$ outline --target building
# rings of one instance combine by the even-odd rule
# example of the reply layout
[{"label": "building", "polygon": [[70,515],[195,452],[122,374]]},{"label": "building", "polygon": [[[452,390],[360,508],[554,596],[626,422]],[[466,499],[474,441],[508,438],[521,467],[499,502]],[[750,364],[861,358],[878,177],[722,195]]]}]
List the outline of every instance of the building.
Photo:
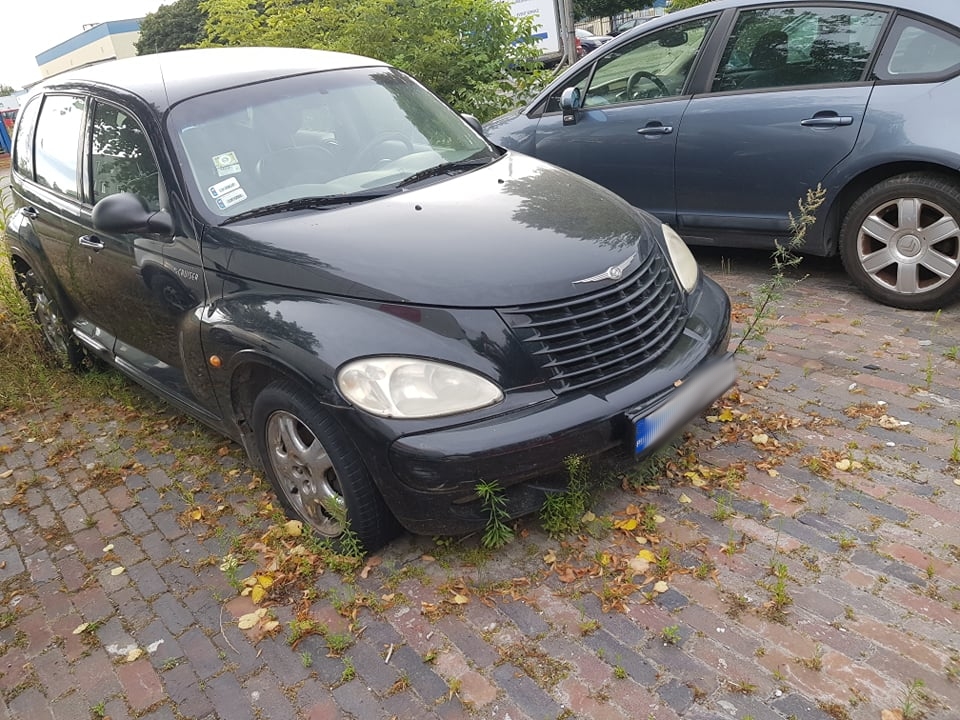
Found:
[{"label": "building", "polygon": [[36,60],[43,79],[71,69],[110,60],[136,56],[135,44],[139,38],[141,18],[109,21],[93,25],[81,33],[37,55]]}]

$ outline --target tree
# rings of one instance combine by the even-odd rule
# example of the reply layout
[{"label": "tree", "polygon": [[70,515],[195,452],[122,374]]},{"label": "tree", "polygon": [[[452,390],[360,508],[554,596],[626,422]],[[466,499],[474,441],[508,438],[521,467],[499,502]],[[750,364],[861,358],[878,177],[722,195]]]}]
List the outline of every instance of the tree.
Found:
[{"label": "tree", "polygon": [[138,55],[143,55],[176,50],[197,45],[205,36],[206,13],[199,8],[199,0],[178,0],[172,4],[160,6],[156,12],[147,14],[141,23],[140,37],[135,46]]},{"label": "tree", "polygon": [[672,0],[669,10],[670,12],[674,12],[697,6],[709,1],[710,0]]},{"label": "tree", "polygon": [[543,72],[535,61],[540,54],[534,38],[533,19],[512,17],[509,4],[495,0],[328,0],[322,3],[284,0],[256,3],[246,0],[201,0],[200,6],[208,15],[204,45],[305,47],[355,53],[381,59],[410,73],[461,112],[472,113],[482,121],[516,106],[543,83]]},{"label": "tree", "polygon": [[4,84],[0,84],[0,96],[4,96],[11,95],[15,92],[15,89],[11,86]]}]

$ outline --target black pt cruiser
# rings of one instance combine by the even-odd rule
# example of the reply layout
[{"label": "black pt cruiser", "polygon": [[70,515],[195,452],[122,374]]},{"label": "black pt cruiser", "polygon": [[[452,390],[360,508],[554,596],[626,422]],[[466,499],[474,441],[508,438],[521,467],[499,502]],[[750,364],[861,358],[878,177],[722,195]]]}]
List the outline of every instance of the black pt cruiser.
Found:
[{"label": "black pt cruiser", "polygon": [[543,479],[572,454],[592,455],[622,445],[639,457],[653,450],[732,385],[736,371],[728,352],[730,308],[726,294],[701,272],[680,237],[667,226],[591,182],[540,161],[493,146],[482,137],[475,119],[459,116],[406,74],[369,58],[310,50],[249,48],[182,51],[106,63],[55,77],[36,89],[21,109],[14,139],[11,180],[15,210],[4,235],[12,265],[53,353],[79,369],[94,359],[107,362],[178,407],[239,442],[267,474],[286,510],[332,539],[350,527],[370,551],[390,539],[400,526],[429,535],[482,529],[486,517],[475,489],[479,481],[498,481],[512,517],[536,510],[557,486]]}]

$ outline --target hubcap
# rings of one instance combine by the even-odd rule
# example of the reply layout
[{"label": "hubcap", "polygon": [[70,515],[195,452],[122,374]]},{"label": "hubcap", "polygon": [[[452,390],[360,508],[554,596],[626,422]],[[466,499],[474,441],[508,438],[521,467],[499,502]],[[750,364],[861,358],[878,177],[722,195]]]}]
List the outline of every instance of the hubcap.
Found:
[{"label": "hubcap", "polygon": [[34,311],[44,338],[48,345],[58,357],[66,358],[68,354],[68,350],[63,328],[63,322],[59,315],[56,307],[50,300],[42,289],[38,288],[34,292]]},{"label": "hubcap", "polygon": [[857,245],[858,259],[865,272],[879,285],[902,294],[918,294],[933,291],[954,277],[960,268],[960,228],[958,220],[937,204],[921,198],[899,198],[877,206],[861,225]]},{"label": "hubcap", "polygon": [[323,536],[333,538],[342,534],[345,520],[345,502],[338,489],[339,485],[332,463],[325,448],[314,434],[301,420],[291,413],[281,410],[273,413],[268,419],[266,429],[269,460],[285,500]]}]

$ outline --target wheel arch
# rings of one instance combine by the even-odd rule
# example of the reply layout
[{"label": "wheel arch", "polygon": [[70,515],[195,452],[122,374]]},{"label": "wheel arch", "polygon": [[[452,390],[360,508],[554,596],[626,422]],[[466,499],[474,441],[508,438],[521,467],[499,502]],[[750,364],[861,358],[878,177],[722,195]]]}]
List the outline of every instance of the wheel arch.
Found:
[{"label": "wheel arch", "polygon": [[228,390],[228,399],[232,418],[248,454],[262,466],[264,460],[259,455],[254,437],[254,430],[251,425],[253,406],[257,395],[273,382],[284,381],[298,385],[324,403],[329,403],[331,398],[324,396],[330,393],[318,389],[318,384],[310,379],[303,373],[288,365],[253,351],[240,352],[235,358],[230,370]]},{"label": "wheel arch", "polygon": [[835,197],[826,214],[824,233],[826,254],[832,256],[839,253],[840,231],[843,221],[851,207],[862,194],[872,187],[892,177],[900,175],[922,173],[942,178],[956,184],[960,184],[960,171],[945,165],[923,161],[896,161],[869,168],[849,179]]}]

